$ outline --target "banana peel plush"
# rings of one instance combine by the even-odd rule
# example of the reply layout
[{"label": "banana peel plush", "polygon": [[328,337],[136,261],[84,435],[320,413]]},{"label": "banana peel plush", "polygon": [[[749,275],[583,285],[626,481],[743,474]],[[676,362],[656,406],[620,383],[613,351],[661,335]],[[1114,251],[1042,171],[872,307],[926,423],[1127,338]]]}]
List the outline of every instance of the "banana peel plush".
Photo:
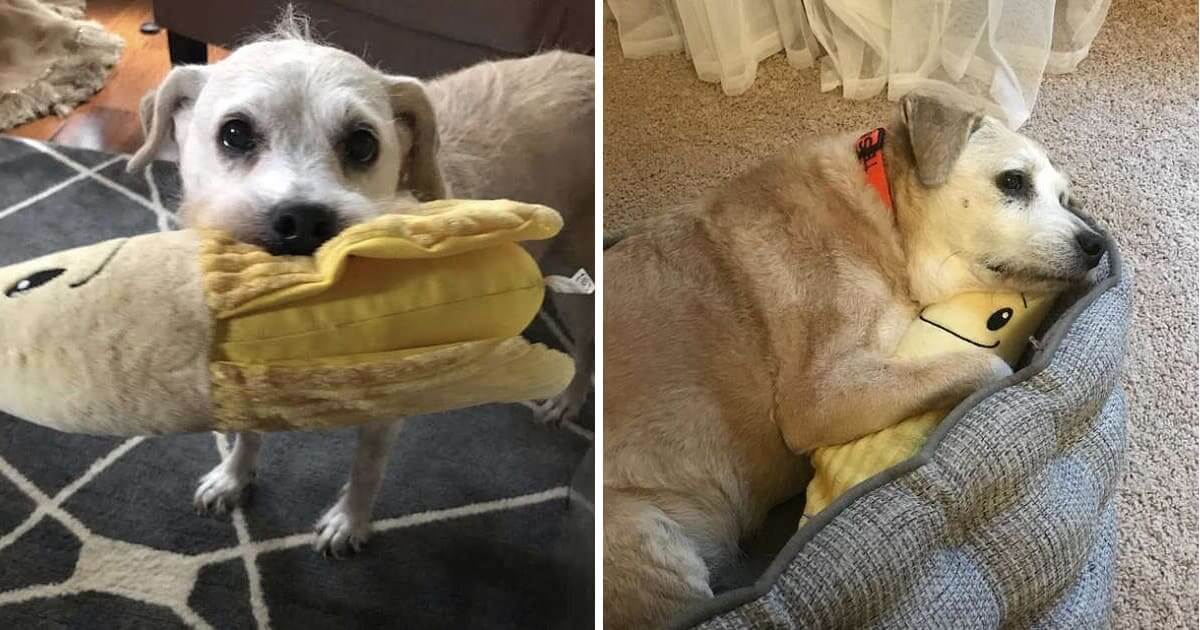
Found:
[{"label": "banana peel plush", "polygon": [[[962,294],[923,309],[902,338],[896,352],[898,356],[916,357],[979,348],[993,352],[1012,365],[1019,361],[1031,336],[1035,333],[1054,301],[1054,295],[974,292]],[[815,475],[808,485],[802,525],[852,487],[915,455],[950,409],[931,410],[849,443],[816,449],[810,456]]]},{"label": "banana peel plush", "polygon": [[311,257],[277,257],[218,232],[188,230],[135,236],[64,251],[0,269],[0,410],[34,423],[68,432],[127,435],[201,431],[321,429],[494,402],[510,402],[551,397],[566,387],[574,372],[568,356],[518,336],[540,309],[544,288],[540,269],[518,241],[550,238],[561,229],[561,216],[547,207],[503,201],[441,201],[422,205],[418,214],[386,215],[343,231]]}]

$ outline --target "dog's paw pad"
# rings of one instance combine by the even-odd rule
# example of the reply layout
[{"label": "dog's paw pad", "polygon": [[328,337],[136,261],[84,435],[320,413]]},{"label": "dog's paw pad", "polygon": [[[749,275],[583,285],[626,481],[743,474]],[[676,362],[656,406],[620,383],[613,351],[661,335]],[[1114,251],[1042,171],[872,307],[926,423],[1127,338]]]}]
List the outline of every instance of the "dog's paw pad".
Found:
[{"label": "dog's paw pad", "polygon": [[337,504],[323,515],[314,528],[315,536],[314,549],[326,557],[341,558],[360,551],[370,535],[370,525],[369,516],[357,514],[346,506],[342,499]]},{"label": "dog's paw pad", "polygon": [[232,473],[225,465],[219,465],[201,478],[194,495],[193,504],[198,513],[223,514],[242,504],[246,498],[248,485],[253,476],[249,474],[240,475]]}]

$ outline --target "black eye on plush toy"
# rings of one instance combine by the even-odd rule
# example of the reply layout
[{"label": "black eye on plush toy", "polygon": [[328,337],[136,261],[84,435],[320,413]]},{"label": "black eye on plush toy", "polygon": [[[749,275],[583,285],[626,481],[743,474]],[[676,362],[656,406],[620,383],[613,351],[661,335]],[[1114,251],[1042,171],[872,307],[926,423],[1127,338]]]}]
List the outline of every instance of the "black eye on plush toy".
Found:
[{"label": "black eye on plush toy", "polygon": [[1013,309],[1005,307],[995,312],[989,318],[987,322],[987,328],[991,331],[998,331],[1009,323],[1013,315]]},{"label": "black eye on plush toy", "polygon": [[36,272],[20,280],[5,291],[5,296],[10,298],[18,296],[47,283],[65,272],[65,269],[59,268],[55,268]]}]

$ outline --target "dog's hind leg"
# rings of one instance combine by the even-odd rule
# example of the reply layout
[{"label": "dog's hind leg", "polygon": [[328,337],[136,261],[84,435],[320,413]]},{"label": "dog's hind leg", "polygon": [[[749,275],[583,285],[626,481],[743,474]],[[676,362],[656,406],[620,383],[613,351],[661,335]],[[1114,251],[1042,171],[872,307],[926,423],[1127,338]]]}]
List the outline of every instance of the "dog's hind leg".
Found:
[{"label": "dog's hind leg", "polygon": [[255,464],[262,440],[262,434],[250,432],[235,433],[235,442],[232,452],[207,474],[202,477],[195,492],[193,503],[198,512],[207,512],[221,514],[242,503],[245,497],[245,490],[255,477]]},{"label": "dog's hind leg", "polygon": [[316,538],[313,548],[325,555],[340,557],[351,551],[357,552],[369,536],[371,517],[375,501],[385,473],[392,449],[405,420],[401,419],[365,425],[359,428],[355,454],[349,479],[344,487],[338,500],[319,520],[315,526]]},{"label": "dog's hind leg", "polygon": [[604,625],[606,630],[653,628],[661,627],[682,609],[712,597],[708,568],[700,553],[700,548],[679,523],[649,501],[620,491],[606,489],[604,499],[604,572],[603,581]]}]

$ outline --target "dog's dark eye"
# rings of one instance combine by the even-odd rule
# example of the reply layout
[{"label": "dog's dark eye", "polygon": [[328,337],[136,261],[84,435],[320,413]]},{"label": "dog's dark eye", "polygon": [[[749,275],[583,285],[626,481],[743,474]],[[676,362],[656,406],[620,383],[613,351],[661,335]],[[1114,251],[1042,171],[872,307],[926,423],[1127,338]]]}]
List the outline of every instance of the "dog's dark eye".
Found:
[{"label": "dog's dark eye", "polygon": [[25,293],[33,289],[45,284],[64,273],[65,269],[59,268],[55,268],[36,272],[20,280],[10,287],[5,292],[5,296],[11,298]]},{"label": "dog's dark eye", "polygon": [[256,143],[253,130],[249,123],[240,119],[231,119],[222,124],[220,131],[220,141],[225,148],[234,153],[246,153],[254,149]]},{"label": "dog's dark eye", "polygon": [[343,150],[346,160],[353,164],[363,166],[371,164],[375,159],[378,153],[378,141],[370,131],[365,129],[356,129],[345,138]]},{"label": "dog's dark eye", "polygon": [[1011,319],[1014,311],[1010,308],[1003,308],[993,313],[989,318],[986,325],[989,330],[993,331],[997,331],[1007,325]]},{"label": "dog's dark eye", "polygon": [[1028,186],[1028,181],[1024,172],[1017,170],[1010,170],[1001,173],[997,179],[997,186],[1003,191],[1010,194],[1015,195],[1021,194],[1025,192]]}]

